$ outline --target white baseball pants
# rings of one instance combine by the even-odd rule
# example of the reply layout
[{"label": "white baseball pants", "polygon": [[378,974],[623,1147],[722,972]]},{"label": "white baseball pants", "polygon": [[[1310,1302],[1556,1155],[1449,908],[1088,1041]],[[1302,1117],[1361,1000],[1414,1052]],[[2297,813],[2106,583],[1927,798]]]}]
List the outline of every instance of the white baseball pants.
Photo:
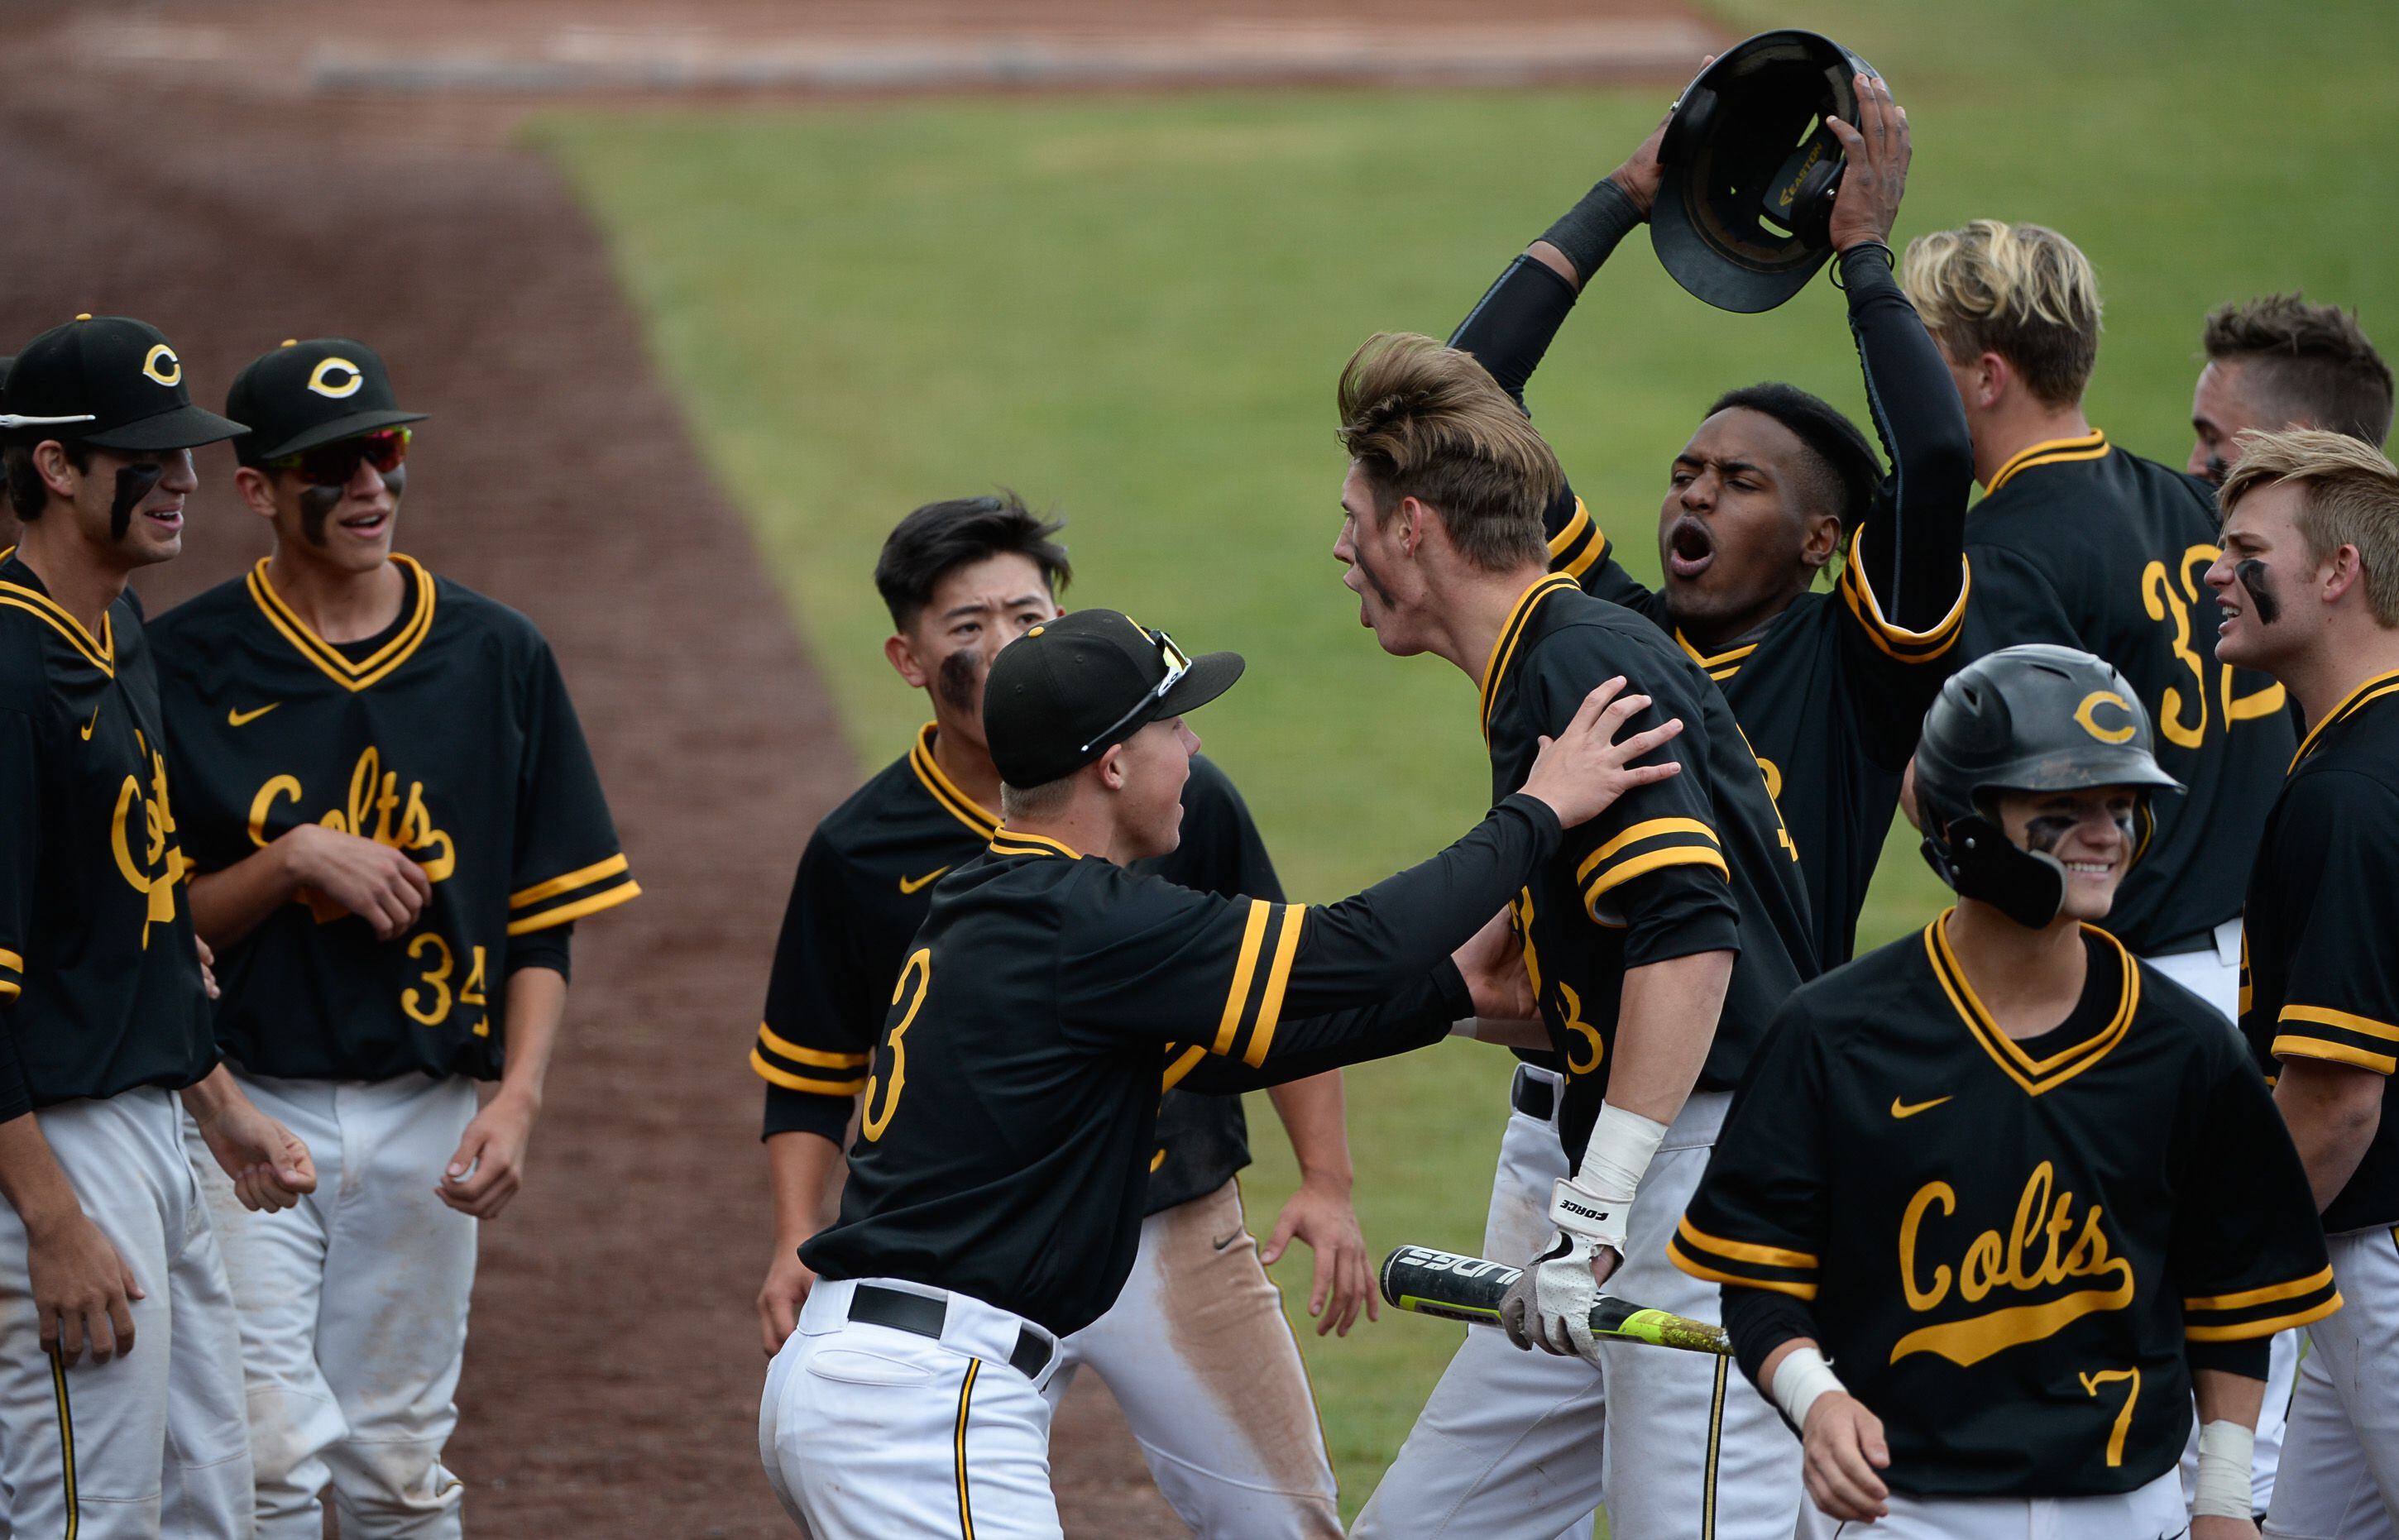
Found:
[{"label": "white baseball pants", "polygon": [[1097,1371],[1121,1407],[1160,1493],[1200,1540],[1340,1540],[1336,1489],[1300,1349],[1246,1226],[1238,1183],[1229,1180],[1215,1192],[1145,1218],[1133,1270],[1117,1302],[1097,1321],[1061,1341],[1061,1362],[1051,1372],[1045,1394],[1054,1409],[1084,1363]]},{"label": "white baseball pants", "polygon": [[2280,1483],[2262,1533],[2279,1540],[2392,1540],[2399,1535],[2399,1230],[2374,1229],[2331,1236],[2328,1242],[2335,1277],[2344,1301],[2343,1309],[2306,1329],[2311,1344],[2292,1408]]},{"label": "white baseball pants", "polygon": [[[2255,1512],[2267,1512],[2273,1494],[2298,1367],[2298,1331],[2278,1332],[2271,1341],[2265,1393],[2257,1428],[2252,1467],[2252,1494]],[[2216,1008],[2237,1031],[2242,923],[2238,917],[2216,927],[2213,946],[2141,960]],[[2195,1500],[2198,1420],[2196,1416],[2181,1459],[2180,1477],[2187,1502]]]},{"label": "white baseball pants", "polygon": [[[1389,1474],[1352,1532],[1359,1539],[1459,1536],[1580,1534],[1603,1491],[1613,1533],[1639,1540],[1787,1540],[1802,1496],[1799,1444],[1728,1359],[1635,1344],[1603,1344],[1598,1371],[1574,1358],[1549,1358],[1582,1377],[1573,1394],[1564,1373],[1521,1370],[1522,1361],[1550,1355],[1519,1352],[1490,1328],[1472,1328]],[[1720,1319],[1718,1289],[1683,1274],[1667,1261],[1665,1244],[1696,1190],[1729,1099],[1728,1093],[1695,1094],[1669,1128],[1629,1216],[1628,1252],[1606,1291],[1708,1322]]]},{"label": "white baseball pants", "polygon": [[330,1483],[344,1540],[454,1540],[461,1534],[462,1484],[440,1462],[457,1416],[454,1398],[461,1368],[476,1257],[477,1221],[444,1206],[435,1192],[479,1101],[471,1078],[411,1075],[373,1083],[279,1079],[237,1073],[251,1099],[308,1144],[319,1187],[292,1209],[268,1215],[242,1209],[228,1182],[190,1135],[220,1236],[239,1317],[260,1540],[318,1540],[323,1532],[322,1494]]},{"label": "white baseball pants", "polygon": [[2177,1474],[2170,1470],[2132,1493],[2115,1496],[2022,1499],[1919,1499],[1894,1494],[1888,1500],[1889,1515],[1871,1523],[1832,1520],[1805,1499],[1795,1540],[2176,1540],[2187,1533],[2190,1523]]},{"label": "white baseball pants", "polygon": [[166,1090],[143,1087],[104,1101],[79,1101],[45,1108],[33,1114],[88,1216],[113,1244],[147,1294],[129,1305],[135,1327],[135,1351],[96,1366],[88,1355],[65,1368],[42,1351],[30,1293],[27,1236],[15,1209],[0,1202],[0,1471],[5,1471],[7,1518],[0,1533],[28,1537],[74,1535],[78,1540],[249,1540],[251,1466],[242,1410],[239,1348],[232,1301],[210,1218],[183,1149],[180,1099]]},{"label": "white baseball pants", "polygon": [[759,1452],[770,1483],[785,1509],[821,1540],[1063,1540],[1049,1469],[1050,1401],[1041,1393],[1058,1362],[1056,1353],[1032,1379],[1009,1365],[1024,1323],[1020,1317],[951,1292],[941,1339],[848,1318],[853,1291],[861,1281],[906,1293],[937,1293],[902,1280],[820,1280],[803,1305],[797,1327],[770,1365],[760,1411]]}]

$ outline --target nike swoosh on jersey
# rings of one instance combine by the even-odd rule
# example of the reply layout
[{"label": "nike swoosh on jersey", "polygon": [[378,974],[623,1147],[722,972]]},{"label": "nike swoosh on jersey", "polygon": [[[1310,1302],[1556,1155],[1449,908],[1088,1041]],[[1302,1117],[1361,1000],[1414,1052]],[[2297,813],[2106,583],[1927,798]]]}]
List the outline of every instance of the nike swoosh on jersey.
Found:
[{"label": "nike swoosh on jersey", "polygon": [[227,720],[230,726],[239,727],[261,717],[279,706],[279,701],[247,711],[229,709]]},{"label": "nike swoosh on jersey", "polygon": [[1904,1119],[1910,1117],[1953,1100],[1953,1096],[1945,1096],[1915,1104],[1905,1104],[1900,1098],[1894,1098],[1891,1110],[1891,1115],[1896,1119]]},{"label": "nike swoosh on jersey", "polygon": [[953,868],[945,866],[913,881],[905,876],[899,878],[898,885],[902,895],[913,895],[933,882]]},{"label": "nike swoosh on jersey", "polygon": [[79,729],[81,738],[85,741],[89,741],[96,727],[99,710],[96,707],[92,719]]}]

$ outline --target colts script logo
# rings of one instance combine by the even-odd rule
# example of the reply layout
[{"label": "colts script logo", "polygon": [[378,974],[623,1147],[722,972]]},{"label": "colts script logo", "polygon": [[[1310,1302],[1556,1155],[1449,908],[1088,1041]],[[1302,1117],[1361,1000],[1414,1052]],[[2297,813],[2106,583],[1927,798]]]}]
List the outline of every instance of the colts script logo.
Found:
[{"label": "colts script logo", "polygon": [[[1924,1233],[1931,1211],[1945,1219],[1957,1211],[1957,1194],[1949,1184],[1935,1180],[1918,1189],[1905,1209],[1899,1235],[1900,1265],[1908,1307],[1918,1314],[1933,1312],[1956,1294],[1971,1306],[2028,1294],[2048,1294],[2040,1304],[1998,1304],[1969,1318],[1921,1327],[1901,1337],[1890,1354],[1892,1364],[1915,1353],[1932,1353],[1968,1367],[2010,1347],[2045,1339],[2084,1316],[2128,1307],[2135,1293],[2134,1271],[2130,1260],[2111,1254],[2100,1205],[2089,1205],[2078,1218],[2074,1193],[2055,1190],[2053,1165],[2045,1160],[2035,1169],[2023,1189],[2008,1234],[1987,1229],[1971,1238],[1956,1269],[1944,1262],[1923,1270],[1918,1256],[1939,1242]],[[2085,1285],[2056,1293],[2058,1286],[2080,1281]]]},{"label": "colts script logo", "polygon": [[[410,782],[403,800],[397,773],[383,770],[378,749],[371,746],[362,752],[354,768],[344,806],[327,810],[317,821],[329,828],[364,837],[411,855],[424,870],[429,882],[440,883],[452,874],[455,862],[454,843],[447,833],[434,826],[419,781]],[[251,804],[248,825],[250,836],[260,848],[270,843],[266,823],[278,801],[302,802],[306,792],[296,776],[276,775],[261,786]],[[347,912],[320,898],[309,898],[309,906],[320,924]]]},{"label": "colts script logo", "polygon": [[119,790],[110,828],[112,851],[119,873],[131,888],[146,897],[147,905],[142,930],[142,946],[146,949],[151,925],[171,923],[175,916],[173,886],[187,870],[183,852],[168,844],[177,829],[169,800],[166,765],[163,757],[151,752],[137,732],[137,741],[151,763],[151,794],[145,795],[139,777],[127,776]]}]

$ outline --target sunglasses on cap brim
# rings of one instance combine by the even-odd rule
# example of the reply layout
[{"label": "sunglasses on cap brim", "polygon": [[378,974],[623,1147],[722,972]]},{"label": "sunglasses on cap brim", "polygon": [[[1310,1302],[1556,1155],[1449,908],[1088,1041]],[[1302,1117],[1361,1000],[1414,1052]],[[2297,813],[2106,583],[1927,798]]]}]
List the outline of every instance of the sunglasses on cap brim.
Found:
[{"label": "sunglasses on cap brim", "polygon": [[1167,670],[1164,676],[1127,712],[1105,731],[1079,748],[1078,754],[1088,756],[1097,749],[1116,741],[1126,729],[1144,720],[1192,667],[1192,661],[1166,632],[1143,628],[1144,634],[1159,648]]},{"label": "sunglasses on cap brim", "polygon": [[334,441],[265,462],[271,468],[287,473],[305,484],[319,486],[343,486],[355,477],[361,463],[373,466],[379,474],[388,474],[405,462],[412,437],[408,427],[391,427]]}]

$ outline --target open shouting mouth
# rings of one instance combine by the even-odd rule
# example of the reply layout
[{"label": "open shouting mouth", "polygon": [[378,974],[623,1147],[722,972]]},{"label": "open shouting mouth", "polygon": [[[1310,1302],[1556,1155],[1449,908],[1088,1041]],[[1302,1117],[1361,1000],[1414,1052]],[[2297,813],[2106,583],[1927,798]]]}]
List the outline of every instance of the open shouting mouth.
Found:
[{"label": "open shouting mouth", "polygon": [[1669,575],[1686,581],[1695,580],[1712,565],[1716,554],[1712,534],[1703,521],[1687,515],[1676,520],[1669,532],[1666,564]]}]

